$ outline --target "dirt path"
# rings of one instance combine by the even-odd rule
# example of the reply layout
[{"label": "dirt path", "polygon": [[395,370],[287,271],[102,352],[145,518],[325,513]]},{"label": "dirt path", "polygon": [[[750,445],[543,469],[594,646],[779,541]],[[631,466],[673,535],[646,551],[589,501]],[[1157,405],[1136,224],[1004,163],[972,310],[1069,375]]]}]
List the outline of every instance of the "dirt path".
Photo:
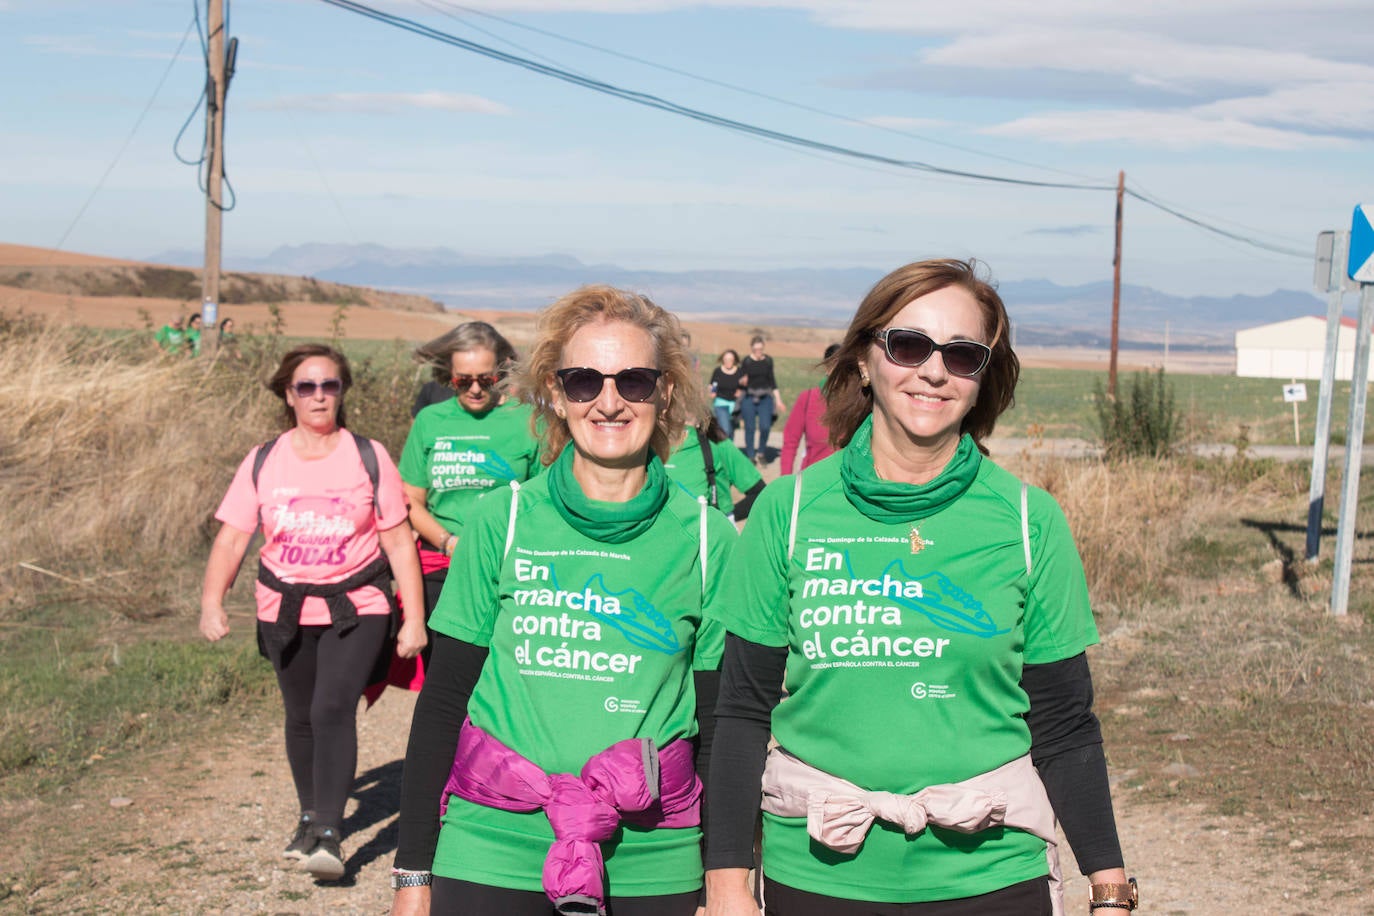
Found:
[{"label": "dirt path", "polygon": [[[29,868],[0,906],[0,911],[40,913],[304,913],[383,914],[390,904],[387,874],[394,851],[401,768],[414,696],[390,689],[373,709],[360,715],[360,773],[345,817],[347,872],[343,881],[322,885],[278,858],[293,825],[296,810],[275,710],[250,716],[226,712],[220,721],[206,723],[204,739],[192,744],[100,763],[58,800],[42,803],[11,801],[4,804],[5,842]],[[1237,818],[1212,816],[1185,802],[1165,808],[1133,801],[1128,768],[1115,774],[1121,833],[1132,872],[1139,877],[1148,912],[1162,914],[1213,913],[1224,900],[1226,910],[1268,914],[1363,913],[1343,882],[1336,898],[1309,877],[1309,868],[1287,862],[1295,853],[1281,831]],[[1069,913],[1078,913],[1087,889],[1070,862]]]}]

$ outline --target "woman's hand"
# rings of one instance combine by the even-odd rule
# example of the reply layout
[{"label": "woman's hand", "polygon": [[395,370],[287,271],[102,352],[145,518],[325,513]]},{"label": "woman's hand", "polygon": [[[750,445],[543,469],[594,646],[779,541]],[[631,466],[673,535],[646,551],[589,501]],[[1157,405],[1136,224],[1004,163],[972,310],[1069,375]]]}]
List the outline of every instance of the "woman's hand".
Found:
[{"label": "woman's hand", "polygon": [[398,889],[394,894],[392,906],[390,912],[392,916],[428,916],[430,909],[430,886],[417,886]]},{"label": "woman's hand", "polygon": [[210,641],[218,641],[229,633],[228,619],[223,607],[224,598],[233,583],[252,536],[251,532],[245,532],[223,523],[212,545],[202,589],[199,631]]},{"label": "woman's hand", "polygon": [[212,606],[208,604],[203,604],[199,627],[200,632],[211,642],[219,640],[229,634],[228,617],[222,606]]},{"label": "woman's hand", "polygon": [[749,870],[742,868],[709,869],[706,873],[706,883],[707,901],[705,912],[706,916],[760,916],[760,911],[748,883]]},{"label": "woman's hand", "polygon": [[408,618],[402,623],[397,636],[396,653],[400,658],[407,659],[415,657],[424,649],[428,641],[427,632],[423,619]]}]

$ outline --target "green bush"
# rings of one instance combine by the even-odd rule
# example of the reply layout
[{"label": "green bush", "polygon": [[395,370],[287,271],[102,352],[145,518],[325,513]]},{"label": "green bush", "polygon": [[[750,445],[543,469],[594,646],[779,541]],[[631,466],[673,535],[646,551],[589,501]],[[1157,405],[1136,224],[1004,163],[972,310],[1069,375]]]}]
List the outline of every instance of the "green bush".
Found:
[{"label": "green bush", "polygon": [[1179,443],[1183,426],[1181,413],[1176,408],[1173,387],[1166,379],[1162,368],[1155,373],[1141,372],[1133,376],[1128,397],[1115,398],[1103,391],[1100,380],[1095,385],[1094,404],[1105,454],[1110,459],[1129,457],[1167,457],[1175,451]]}]

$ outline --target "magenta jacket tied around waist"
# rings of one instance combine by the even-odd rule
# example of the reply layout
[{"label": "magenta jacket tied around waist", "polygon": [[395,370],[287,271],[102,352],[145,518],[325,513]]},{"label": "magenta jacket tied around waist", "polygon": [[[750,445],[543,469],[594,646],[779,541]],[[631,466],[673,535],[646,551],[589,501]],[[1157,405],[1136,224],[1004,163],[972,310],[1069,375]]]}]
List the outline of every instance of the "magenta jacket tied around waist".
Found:
[{"label": "magenta jacket tied around waist", "polygon": [[590,757],[579,774],[549,774],[468,720],[463,725],[452,769],[440,801],[441,814],[446,811],[449,794],[480,804],[514,813],[544,809],[556,838],[544,863],[542,882],[546,894],[560,913],[568,903],[579,907],[594,905],[598,913],[605,914],[604,861],[600,843],[612,836],[622,820],[644,827],[685,828],[699,824],[702,785],[694,769],[692,744],[680,739],[660,749],[649,738],[625,739]]}]

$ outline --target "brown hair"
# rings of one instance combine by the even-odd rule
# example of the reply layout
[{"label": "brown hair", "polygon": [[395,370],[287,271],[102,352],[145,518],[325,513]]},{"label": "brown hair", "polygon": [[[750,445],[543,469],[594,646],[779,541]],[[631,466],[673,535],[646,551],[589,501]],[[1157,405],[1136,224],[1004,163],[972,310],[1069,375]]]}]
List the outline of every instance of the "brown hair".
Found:
[{"label": "brown hair", "polygon": [[336,420],[339,427],[346,427],[344,398],[352,384],[351,371],[346,357],[338,349],[322,344],[308,343],[297,346],[284,355],[277,369],[266,383],[266,387],[274,393],[283,403],[283,429],[292,429],[296,424],[296,415],[286,400],[286,392],[296,371],[303,362],[313,357],[324,357],[335,363],[342,384]]},{"label": "brown hair", "polygon": [[449,384],[453,374],[451,358],[453,354],[481,348],[489,350],[494,354],[498,372],[504,371],[516,358],[516,351],[507,339],[495,328],[486,322],[470,321],[459,325],[442,335],[416,348],[414,355],[419,362],[431,365],[434,380],[445,385]]},{"label": "brown hair", "polygon": [[874,344],[873,333],[884,327],[903,308],[917,298],[951,286],[960,286],[972,295],[982,311],[984,335],[993,353],[981,376],[977,403],[963,420],[960,431],[969,433],[981,450],[987,453],[982,441],[991,435],[998,417],[1014,403],[1014,392],[1019,376],[1019,360],[1011,348],[1009,316],[994,286],[981,276],[983,266],[974,260],[936,259],[907,264],[879,280],[860,305],[837,352],[826,361],[827,377],[823,391],[828,406],[823,418],[835,446],[842,449],[872,410],[872,392],[861,384],[860,363]]},{"label": "brown hair", "polygon": [[658,369],[663,372],[663,383],[673,385],[673,395],[659,414],[649,447],[664,461],[684,430],[696,417],[695,409],[703,399],[690,357],[682,342],[680,325],[675,317],[644,296],[605,285],[589,285],[565,295],[548,307],[539,317],[536,340],[527,360],[517,366],[508,381],[513,392],[532,406],[531,430],[543,439],[542,462],[547,465],[556,459],[571,439],[568,421],[555,413],[551,385],[555,384],[555,373],[562,365],[563,348],[567,341],[583,327],[602,322],[624,322],[645,330],[654,341]]}]

